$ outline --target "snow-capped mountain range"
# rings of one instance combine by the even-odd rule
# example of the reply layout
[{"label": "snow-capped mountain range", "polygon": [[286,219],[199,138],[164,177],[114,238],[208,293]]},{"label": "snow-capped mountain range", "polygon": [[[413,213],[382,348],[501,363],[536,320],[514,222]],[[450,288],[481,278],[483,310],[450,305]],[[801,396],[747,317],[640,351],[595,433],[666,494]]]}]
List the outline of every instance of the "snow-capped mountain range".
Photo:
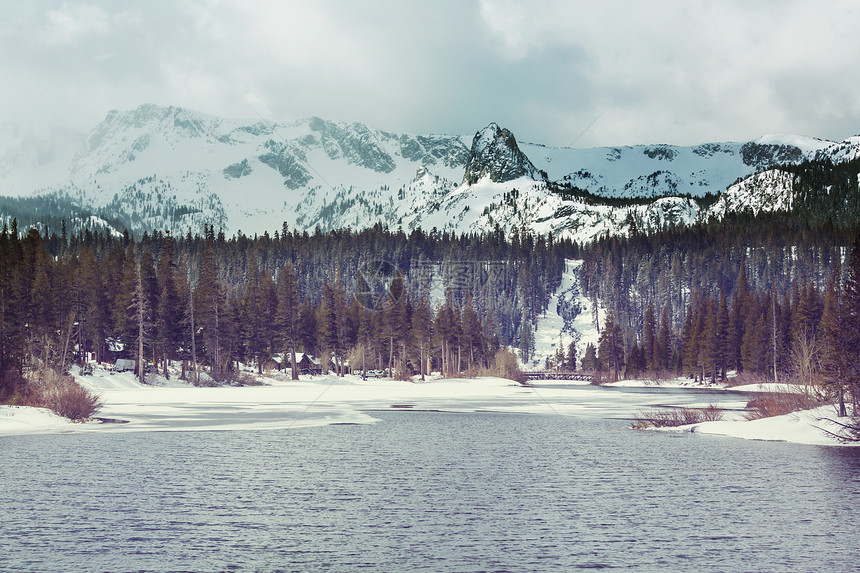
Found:
[{"label": "snow-capped mountain range", "polygon": [[[201,231],[204,224],[249,234],[278,231],[284,222],[298,229],[366,228],[378,223],[408,232],[416,227],[461,232],[523,227],[586,241],[607,233],[624,233],[633,221],[643,230],[684,223],[738,209],[775,209],[791,204],[790,181],[768,167],[826,156],[837,162],[860,155],[860,137],[836,143],[802,136],[767,136],[747,143],[708,143],[693,147],[663,145],[578,149],[517,142],[513,133],[492,123],[472,136],[394,134],[355,123],[332,122],[317,118],[282,124],[224,119],[180,108],[143,105],[129,112],[112,111],[84,140],[68,164],[67,154],[51,150],[41,164],[33,140],[10,139],[0,151],[0,195],[20,196],[37,194],[62,198],[93,212],[109,213],[125,221],[136,232],[157,229],[180,233]],[[718,202],[704,211],[694,199],[709,193],[722,193]],[[588,196],[640,199],[632,202],[604,202]]]}]

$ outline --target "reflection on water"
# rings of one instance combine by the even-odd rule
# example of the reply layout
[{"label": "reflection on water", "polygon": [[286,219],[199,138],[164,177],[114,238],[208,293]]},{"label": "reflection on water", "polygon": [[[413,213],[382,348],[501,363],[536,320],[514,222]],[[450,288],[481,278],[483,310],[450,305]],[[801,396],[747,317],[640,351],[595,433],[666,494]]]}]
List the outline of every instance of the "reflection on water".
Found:
[{"label": "reflection on water", "polygon": [[692,435],[632,432],[620,421],[551,416],[392,412],[373,414],[383,420],[371,426],[331,426],[284,431],[91,434],[0,438],[0,522],[3,571],[160,571],[353,570],[364,566],[383,571],[567,570],[581,568],[619,568],[645,570],[848,570],[856,566],[856,540],[860,538],[860,513],[856,501],[860,488],[860,450],[813,447]]}]

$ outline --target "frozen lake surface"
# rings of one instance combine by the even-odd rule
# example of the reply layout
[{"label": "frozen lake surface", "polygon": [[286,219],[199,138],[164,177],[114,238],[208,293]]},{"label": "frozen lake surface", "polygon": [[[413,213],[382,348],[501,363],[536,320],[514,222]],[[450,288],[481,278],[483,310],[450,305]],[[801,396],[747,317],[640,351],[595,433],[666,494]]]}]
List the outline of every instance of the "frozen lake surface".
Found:
[{"label": "frozen lake surface", "polygon": [[856,568],[856,542],[860,537],[860,449],[740,440],[714,436],[629,431],[627,421],[596,417],[462,412],[411,412],[390,410],[369,412],[378,423],[237,431],[187,432],[84,432],[0,437],[0,551],[3,571],[350,571],[362,568],[383,571],[530,571],[614,568],[629,570],[752,571],[844,571]]}]

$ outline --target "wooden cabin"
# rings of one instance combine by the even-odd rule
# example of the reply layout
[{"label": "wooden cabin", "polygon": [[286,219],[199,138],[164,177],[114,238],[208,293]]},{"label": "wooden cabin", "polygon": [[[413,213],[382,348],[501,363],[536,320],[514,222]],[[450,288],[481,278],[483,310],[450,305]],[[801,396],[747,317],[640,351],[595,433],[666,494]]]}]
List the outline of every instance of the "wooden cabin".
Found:
[{"label": "wooden cabin", "polygon": [[323,373],[323,369],[322,365],[318,359],[310,354],[301,353],[296,356],[300,374],[307,375],[320,375]]}]

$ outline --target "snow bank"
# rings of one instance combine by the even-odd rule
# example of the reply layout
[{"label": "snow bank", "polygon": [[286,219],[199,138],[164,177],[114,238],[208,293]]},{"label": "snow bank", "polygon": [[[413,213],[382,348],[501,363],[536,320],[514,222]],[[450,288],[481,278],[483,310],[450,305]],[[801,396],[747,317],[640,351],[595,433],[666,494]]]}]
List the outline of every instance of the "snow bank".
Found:
[{"label": "snow bank", "polygon": [[836,439],[826,434],[822,429],[837,433],[841,428],[826,419],[836,419],[836,413],[833,406],[823,406],[815,409],[751,421],[728,421],[706,422],[691,426],[676,428],[706,434],[715,434],[747,439],[791,442],[800,444],[823,445],[841,445]]},{"label": "snow bank", "polygon": [[731,390],[746,392],[759,392],[796,393],[804,393],[808,389],[801,385],[795,384],[781,384],[769,382],[770,383],[749,384],[730,387]]},{"label": "snow bank", "polygon": [[74,424],[67,419],[59,416],[49,410],[42,408],[23,407],[0,405],[0,435],[9,434],[25,434],[57,432],[67,430],[74,426],[80,426],[80,424]]}]

